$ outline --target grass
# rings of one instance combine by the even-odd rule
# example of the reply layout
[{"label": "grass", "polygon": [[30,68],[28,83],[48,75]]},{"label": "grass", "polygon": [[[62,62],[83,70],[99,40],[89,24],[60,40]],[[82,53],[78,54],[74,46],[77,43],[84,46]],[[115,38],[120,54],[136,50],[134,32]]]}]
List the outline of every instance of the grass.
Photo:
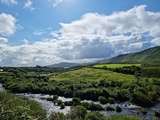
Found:
[{"label": "grass", "polygon": [[53,73],[50,75],[50,79],[53,80],[74,80],[78,81],[79,80],[84,81],[82,80],[87,81],[91,81],[106,80],[111,80],[126,81],[130,81],[135,79],[136,78],[132,75],[130,75],[119,73],[113,72],[111,71],[98,69],[90,68],[81,68],[83,69],[73,70],[75,71],[70,71],[59,73]]},{"label": "grass", "polygon": [[36,120],[40,119],[43,120],[46,118],[46,111],[42,109],[39,103],[35,101],[31,100],[27,99],[29,98],[23,97],[18,97],[12,94],[5,92],[0,91],[0,120],[29,120],[29,118],[33,120],[33,119]]},{"label": "grass", "polygon": [[103,68],[104,66],[108,68],[118,68],[126,66],[141,66],[141,64],[95,64],[97,65],[93,65],[93,67],[98,68]]}]

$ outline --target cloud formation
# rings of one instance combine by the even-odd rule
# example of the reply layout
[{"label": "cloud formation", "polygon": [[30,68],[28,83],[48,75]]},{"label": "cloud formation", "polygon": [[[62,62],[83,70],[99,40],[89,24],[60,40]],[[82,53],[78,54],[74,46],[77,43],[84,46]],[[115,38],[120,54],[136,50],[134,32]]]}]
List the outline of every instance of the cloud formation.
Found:
[{"label": "cloud formation", "polygon": [[[74,21],[68,24],[64,23],[60,23],[62,27],[57,31],[53,31],[49,34],[53,36],[52,40],[50,38],[35,42],[30,44],[28,40],[24,40],[25,44],[18,46],[9,46],[6,42],[0,43],[0,65],[25,65],[23,66],[30,65],[47,65],[64,61],[79,62],[83,62],[102,59],[112,57],[120,54],[139,51],[150,47],[153,45],[160,45],[160,28],[159,30],[160,24],[160,13],[153,12],[147,11],[145,5],[140,5],[142,6],[137,6],[129,10],[125,11],[116,12],[110,15],[103,15],[96,13],[88,13],[83,15],[80,20]],[[148,38],[153,38],[153,40],[149,41]],[[1,42],[6,40],[0,40]]]},{"label": "cloud formation", "polygon": [[17,28],[16,23],[17,22],[16,18],[9,14],[3,13],[1,13],[0,16],[0,35],[5,36],[9,36],[15,33]]},{"label": "cloud formation", "polygon": [[65,0],[49,0],[49,1],[53,6],[54,7],[55,7],[64,1]]},{"label": "cloud formation", "polygon": [[35,9],[36,8],[32,7],[33,3],[31,0],[27,0],[24,5],[24,8],[28,9],[32,10],[31,11]]},{"label": "cloud formation", "polygon": [[0,0],[0,3],[8,5],[13,5],[18,4],[16,0]]}]

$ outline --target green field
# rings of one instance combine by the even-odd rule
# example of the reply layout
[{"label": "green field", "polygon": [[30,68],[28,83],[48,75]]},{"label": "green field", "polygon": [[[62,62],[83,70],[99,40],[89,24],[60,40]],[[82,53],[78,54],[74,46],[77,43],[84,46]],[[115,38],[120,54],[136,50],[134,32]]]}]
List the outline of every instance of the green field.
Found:
[{"label": "green field", "polygon": [[126,66],[141,66],[141,64],[97,64],[92,66],[96,68],[101,68],[105,67],[110,68],[118,68]]},{"label": "green field", "polygon": [[98,69],[90,68],[81,68],[83,69],[73,70],[75,71],[70,71],[59,73],[54,73],[50,74],[50,79],[53,80],[74,80],[78,81],[79,80],[90,81],[105,80],[111,80],[126,81],[130,81],[135,79],[136,78],[132,75],[130,75],[119,73],[113,72],[111,71]]}]

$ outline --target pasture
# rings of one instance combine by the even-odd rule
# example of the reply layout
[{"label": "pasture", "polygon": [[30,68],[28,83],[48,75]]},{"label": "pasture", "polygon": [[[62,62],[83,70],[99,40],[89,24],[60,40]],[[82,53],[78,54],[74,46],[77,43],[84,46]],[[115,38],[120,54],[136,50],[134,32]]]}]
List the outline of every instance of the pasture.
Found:
[{"label": "pasture", "polygon": [[136,64],[129,63],[125,63],[123,64],[97,64],[92,66],[92,67],[99,68],[105,68],[103,67],[112,68],[119,68],[127,66],[136,66],[140,67],[142,65],[138,63]]},{"label": "pasture", "polygon": [[130,75],[114,72],[107,70],[98,69],[92,68],[82,68],[77,70],[71,71],[70,71],[59,73],[53,73],[49,75],[51,80],[67,80],[82,81],[91,81],[106,80],[110,80],[125,81],[125,82],[130,81],[135,79],[134,75]]}]

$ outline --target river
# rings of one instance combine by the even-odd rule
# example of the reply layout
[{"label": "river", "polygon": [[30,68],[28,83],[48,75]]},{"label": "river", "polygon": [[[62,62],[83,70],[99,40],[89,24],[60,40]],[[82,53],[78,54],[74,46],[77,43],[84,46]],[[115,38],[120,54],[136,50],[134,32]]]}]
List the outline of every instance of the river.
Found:
[{"label": "river", "polygon": [[[159,112],[160,110],[160,103],[159,103],[154,106],[150,108],[145,108],[147,109],[147,113],[148,114],[144,115],[140,112],[141,108],[141,107],[130,103],[129,101],[125,102],[124,102],[112,104],[101,105],[104,107],[108,105],[113,106],[111,107],[116,107],[117,105],[121,107],[122,108],[122,112],[118,113],[115,111],[101,111],[101,113],[108,117],[109,116],[113,114],[114,114],[131,115],[140,117],[141,118],[146,120],[150,120],[153,119],[154,115],[154,111],[158,110]],[[45,100],[44,98],[52,97],[52,95],[40,94],[24,93],[19,93],[21,94],[17,94],[15,95],[21,96],[25,96],[30,99],[34,100],[40,103],[43,109],[45,109],[47,112],[47,116],[48,116],[53,112],[61,112],[65,114],[67,114],[69,112],[70,108],[70,106],[65,106],[65,108],[64,109],[60,109],[60,106],[54,105],[54,103],[50,101]],[[67,101],[71,101],[73,99],[71,98],[67,98],[59,96],[58,99],[63,101],[63,102]],[[2,86],[2,84],[0,84],[0,90],[5,90]],[[85,100],[83,101],[80,102],[92,102],[94,101]],[[96,104],[101,104],[98,102],[93,102]]]}]

